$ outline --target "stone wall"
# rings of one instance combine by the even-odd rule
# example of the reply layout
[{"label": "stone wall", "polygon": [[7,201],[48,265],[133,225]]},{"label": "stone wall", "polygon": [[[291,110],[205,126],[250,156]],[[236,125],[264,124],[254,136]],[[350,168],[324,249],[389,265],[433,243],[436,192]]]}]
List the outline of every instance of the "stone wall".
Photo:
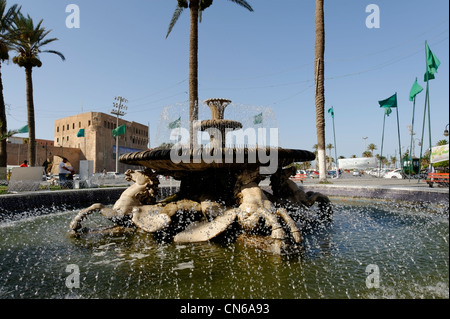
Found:
[{"label": "stone wall", "polygon": [[[79,164],[80,160],[86,160],[83,154],[79,148],[69,148],[56,146],[42,145],[36,145],[36,165],[43,165],[47,158],[53,162],[57,166],[61,160],[61,155],[67,158],[74,168],[76,172],[79,172]],[[28,158],[28,144],[13,144],[7,143],[7,161],[8,165],[15,166],[19,165]],[[52,173],[58,173],[57,167],[52,169]]]}]

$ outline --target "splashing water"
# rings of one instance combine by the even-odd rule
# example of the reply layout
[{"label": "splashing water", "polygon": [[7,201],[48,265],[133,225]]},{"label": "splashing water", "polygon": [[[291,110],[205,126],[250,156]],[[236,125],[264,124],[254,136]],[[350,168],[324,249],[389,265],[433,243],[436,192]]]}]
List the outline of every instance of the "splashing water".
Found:
[{"label": "splashing water", "polygon": [[[264,128],[268,129],[273,128],[278,128],[277,120],[271,108],[259,106],[245,105],[235,103],[231,103],[226,108],[224,118],[241,122],[243,126],[242,131],[251,128],[256,130],[259,128]],[[155,139],[155,147],[164,144],[175,143],[169,139],[172,131],[170,123],[174,123],[180,118],[179,126],[188,130],[189,130],[189,107],[188,103],[181,103],[164,107],[161,113]],[[199,120],[206,120],[211,118],[210,108],[201,102],[198,109],[199,114],[198,116]],[[202,133],[200,139],[199,137],[200,144],[206,144],[209,138],[207,133]],[[268,139],[265,144],[270,145]],[[231,140],[228,144],[232,144]]]},{"label": "splashing water", "polygon": [[[0,298],[232,298],[449,298],[449,210],[429,211],[419,207],[374,202],[350,204],[338,201],[334,205],[334,219],[330,224],[302,225],[304,237],[303,251],[294,255],[275,256],[246,245],[240,241],[230,244],[206,243],[183,245],[157,243],[151,234],[138,231],[110,234],[91,234],[76,238],[69,237],[67,226],[77,211],[64,211],[12,221],[3,221],[0,225],[2,237],[0,244]],[[79,288],[68,287],[67,278],[73,274],[67,271],[67,265],[76,265],[79,270]],[[367,281],[372,274],[366,272],[368,265],[376,265],[379,288],[368,286]],[[110,223],[94,214],[90,221],[94,225]]]}]

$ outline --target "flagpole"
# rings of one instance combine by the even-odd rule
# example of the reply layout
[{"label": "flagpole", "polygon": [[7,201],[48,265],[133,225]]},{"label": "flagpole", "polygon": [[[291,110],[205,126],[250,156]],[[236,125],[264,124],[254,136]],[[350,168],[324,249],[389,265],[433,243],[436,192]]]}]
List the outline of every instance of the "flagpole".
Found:
[{"label": "flagpole", "polygon": [[334,142],[335,154],[336,171],[336,178],[339,178],[339,171],[338,164],[336,144],[335,130],[334,115],[334,108],[333,111],[333,117],[332,115],[333,127]]},{"label": "flagpole", "polygon": [[[430,103],[430,95],[428,90],[427,102],[428,104],[428,120],[429,136],[429,140],[430,158],[430,168],[431,166],[431,151],[432,147],[431,130],[431,125],[430,108],[431,110]],[[429,88],[428,89],[429,91]]]},{"label": "flagpole", "polygon": [[[399,150],[400,161],[401,165],[400,164],[400,169],[402,169],[402,160],[401,147],[400,132],[399,121],[398,104],[396,108],[397,118],[398,134]],[[397,92],[396,93],[397,95]]]},{"label": "flagpole", "polygon": [[[424,108],[424,114],[422,131],[421,142],[421,147],[419,161],[419,172],[420,174],[422,157],[423,148],[423,144],[425,127],[427,108],[427,104],[429,93],[429,74],[428,70],[427,51],[427,41],[425,41],[425,49],[426,69],[425,75],[426,87],[425,103]],[[430,153],[431,151],[431,144],[430,146]],[[431,135],[430,138],[431,140]]]},{"label": "flagpole", "polygon": [[380,176],[382,165],[382,155],[383,151],[384,137],[385,124],[386,112],[384,112],[383,126],[382,135],[382,141],[380,155],[380,162],[378,176],[379,178]]},{"label": "flagpole", "polygon": [[[408,179],[411,179],[411,173],[413,170],[413,162],[412,145],[414,137],[413,133],[414,131],[414,125],[415,107],[415,102],[416,98],[414,95],[413,102],[413,113],[412,118],[411,133],[410,150],[410,173],[409,171],[410,178]],[[416,80],[417,82],[417,78],[416,76]]]}]

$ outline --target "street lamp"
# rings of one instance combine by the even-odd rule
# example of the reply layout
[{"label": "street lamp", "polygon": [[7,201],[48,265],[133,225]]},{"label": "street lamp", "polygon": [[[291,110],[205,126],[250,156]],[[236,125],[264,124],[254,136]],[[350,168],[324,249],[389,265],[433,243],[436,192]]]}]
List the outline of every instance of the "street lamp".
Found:
[{"label": "street lamp", "polygon": [[366,145],[366,141],[368,137],[362,137],[362,138],[364,141],[365,148],[364,146],[364,153],[367,149]]},{"label": "street lamp", "polygon": [[[114,99],[119,102],[115,102],[113,103],[114,109],[110,113],[117,116],[116,124],[116,128],[120,127],[119,126],[119,116],[124,116],[126,113],[122,111],[122,109],[126,110],[128,106],[126,106],[121,103],[127,103],[128,101],[124,98],[120,96],[114,98]],[[116,157],[115,161],[116,167],[116,173],[118,173],[118,168],[119,148],[119,137],[120,136],[116,135]]]},{"label": "street lamp", "polygon": [[449,135],[448,129],[449,125],[450,124],[447,124],[444,131],[443,135],[446,137],[450,136]]}]

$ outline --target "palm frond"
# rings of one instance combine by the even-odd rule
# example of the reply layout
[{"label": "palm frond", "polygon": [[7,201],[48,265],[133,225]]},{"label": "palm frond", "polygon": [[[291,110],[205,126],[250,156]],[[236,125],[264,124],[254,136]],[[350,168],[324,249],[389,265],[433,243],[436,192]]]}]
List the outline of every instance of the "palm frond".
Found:
[{"label": "palm frond", "polygon": [[175,10],[170,23],[169,26],[168,31],[166,37],[167,38],[171,32],[173,28],[177,21],[184,9],[183,7],[177,6],[177,8]]},{"label": "palm frond", "polygon": [[[43,22],[42,18],[35,26],[32,18],[29,15],[25,16],[19,12],[14,17],[13,25],[10,32],[11,34],[11,47],[19,54],[14,63],[17,63],[21,66],[29,64],[33,67],[38,66],[42,64],[39,60],[38,54],[41,52],[52,53],[58,55],[64,62],[65,58],[64,55],[58,51],[50,50],[41,51],[43,47],[59,39],[56,38],[46,38],[52,30],[46,29],[43,25],[42,27]],[[21,60],[17,58],[21,56]]]},{"label": "palm frond", "polygon": [[43,50],[45,51],[41,51],[47,53],[52,53],[57,55],[64,61],[65,61],[65,57],[61,52],[53,50]]},{"label": "palm frond", "polygon": [[246,0],[228,0],[231,1],[247,9],[252,12],[253,12],[253,8],[250,5]]},{"label": "palm frond", "polygon": [[16,13],[20,11],[21,7],[20,6],[19,8],[17,4],[12,5],[5,13],[6,7],[6,1],[0,1],[0,33],[3,33],[7,31],[11,26],[13,20]]}]

